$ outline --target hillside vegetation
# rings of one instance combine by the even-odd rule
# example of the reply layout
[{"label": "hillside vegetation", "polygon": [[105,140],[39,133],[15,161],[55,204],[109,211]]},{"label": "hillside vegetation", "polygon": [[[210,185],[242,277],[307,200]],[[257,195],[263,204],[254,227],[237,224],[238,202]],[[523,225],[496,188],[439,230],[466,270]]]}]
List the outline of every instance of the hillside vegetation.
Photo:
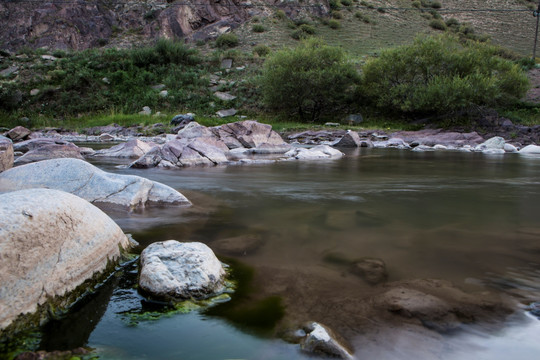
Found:
[{"label": "hillside vegetation", "polygon": [[[397,117],[408,121],[428,115],[467,113],[466,108],[495,107],[504,112],[525,114],[524,118],[531,119],[527,114],[537,111],[535,105],[521,103],[515,98],[522,95],[527,83],[520,71],[532,65],[529,60],[536,19],[531,15],[534,2],[525,0],[459,1],[410,0],[378,1],[330,0],[327,6],[330,11],[325,17],[309,11],[292,12],[272,7],[265,8],[233,31],[211,40],[201,40],[185,45],[176,41],[160,40],[148,46],[118,49],[104,43],[104,47],[75,52],[70,51],[21,48],[15,52],[0,51],[0,127],[10,127],[14,125],[79,127],[85,124],[106,124],[120,119],[124,122],[165,122],[176,113],[195,112],[199,118],[212,119],[218,109],[235,108],[242,114],[267,121],[277,120],[339,121],[349,114],[359,112],[376,121]],[[490,63],[502,62],[515,75],[498,96],[508,101],[488,101],[456,99],[456,103],[443,106],[432,99],[414,100],[418,105],[415,110],[378,105],[383,99],[362,88],[366,83],[361,77],[364,67],[389,49],[414,42],[415,37],[441,36],[470,49],[477,43],[494,44],[484,46],[483,54]],[[304,113],[271,104],[265,94],[263,64],[274,60],[286,49],[294,49],[310,38],[318,38],[320,42],[340,51],[339,60],[355,69],[357,75],[349,77],[346,87],[333,92],[319,92],[319,99],[324,99],[317,111],[309,109]],[[475,83],[465,76],[454,80],[454,87],[440,87],[431,93],[447,94],[460,88],[494,100],[493,89],[503,83],[494,76],[502,71],[494,68],[480,71],[485,77]],[[138,115],[144,105],[165,116],[164,118]],[[237,98],[222,101],[215,92],[228,92]],[[222,59],[233,59],[232,69],[221,69]],[[505,93],[509,83],[513,83],[514,89]],[[425,103],[432,103],[436,109],[428,109]],[[313,104],[313,98],[303,104]],[[505,12],[491,10],[510,10]]]}]

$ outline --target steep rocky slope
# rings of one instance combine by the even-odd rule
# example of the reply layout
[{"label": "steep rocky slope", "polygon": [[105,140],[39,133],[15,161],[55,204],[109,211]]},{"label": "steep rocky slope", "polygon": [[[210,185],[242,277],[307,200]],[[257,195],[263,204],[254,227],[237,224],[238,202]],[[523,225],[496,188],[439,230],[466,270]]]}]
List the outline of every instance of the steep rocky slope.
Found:
[{"label": "steep rocky slope", "polygon": [[142,1],[126,0],[60,0],[46,1],[16,0],[0,2],[0,48],[12,50],[25,46],[35,48],[46,47],[52,49],[73,49],[78,50],[110,44],[112,46],[127,46],[161,37],[200,40],[211,38],[235,28],[254,15],[266,16],[277,9],[282,9],[288,14],[294,16],[300,11],[324,15],[329,11],[328,0],[318,1],[301,1],[302,7],[298,8],[298,1],[267,0],[244,1],[240,0],[179,0],[175,1],[153,0]]}]

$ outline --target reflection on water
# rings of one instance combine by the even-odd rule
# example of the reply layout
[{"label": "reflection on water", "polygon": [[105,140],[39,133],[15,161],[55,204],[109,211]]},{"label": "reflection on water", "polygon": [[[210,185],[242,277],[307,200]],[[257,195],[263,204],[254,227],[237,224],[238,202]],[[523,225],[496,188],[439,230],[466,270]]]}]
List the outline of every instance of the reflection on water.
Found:
[{"label": "reflection on water", "polygon": [[[112,217],[144,247],[151,242],[172,239],[183,241],[201,241],[218,250],[218,240],[256,234],[263,242],[258,250],[234,257],[255,269],[253,303],[275,295],[283,298],[289,321],[315,320],[332,325],[353,340],[359,358],[483,359],[526,358],[540,350],[536,340],[540,334],[539,321],[518,316],[506,329],[487,332],[473,329],[460,335],[445,336],[426,329],[422,334],[405,326],[375,335],[364,330],[378,319],[367,319],[360,324],[353,315],[362,311],[362,300],[378,292],[378,288],[345,271],[343,266],[325,261],[329,254],[345,254],[349,259],[368,258],[381,259],[387,265],[388,281],[428,278],[446,279],[468,291],[494,291],[499,294],[507,294],[523,304],[540,298],[538,275],[540,267],[540,159],[515,155],[487,156],[480,154],[441,152],[418,153],[394,150],[362,150],[339,161],[325,162],[288,162],[269,165],[236,166],[174,170],[117,169],[114,164],[99,164],[108,171],[138,175],[162,182],[184,193],[195,205],[189,209],[150,209],[137,213],[115,212]],[[128,328],[116,314],[115,305],[127,300],[114,293],[104,316],[90,336],[89,345],[97,348],[104,358],[157,358],[192,359],[229,358],[272,359],[301,357],[296,348],[279,341],[254,337],[213,316],[196,313],[174,316]]]}]

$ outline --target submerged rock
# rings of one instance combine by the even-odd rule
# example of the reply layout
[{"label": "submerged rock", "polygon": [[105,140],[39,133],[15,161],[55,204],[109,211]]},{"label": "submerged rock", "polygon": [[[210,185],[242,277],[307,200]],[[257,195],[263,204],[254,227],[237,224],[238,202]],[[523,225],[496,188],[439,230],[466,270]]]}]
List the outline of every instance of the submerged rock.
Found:
[{"label": "submerged rock", "polygon": [[243,235],[235,237],[221,239],[214,241],[210,244],[211,246],[216,252],[231,255],[248,255],[258,250],[258,248],[264,243],[260,235],[251,234],[253,235]]},{"label": "submerged rock", "polygon": [[363,258],[353,262],[350,269],[351,272],[361,277],[371,285],[375,285],[386,281],[388,277],[386,266],[383,260],[375,258]]},{"label": "submerged rock", "polygon": [[225,269],[209,247],[201,243],[181,243],[174,240],[152,243],[142,252],[140,257],[141,267],[139,279],[140,289],[158,299],[169,301],[178,301],[191,298],[202,299],[218,294],[224,289]]},{"label": "submerged rock", "polygon": [[343,359],[353,359],[352,352],[349,346],[345,344],[343,340],[333,331],[327,327],[317,322],[311,322],[304,326],[303,330],[306,332],[306,336],[302,339],[300,344],[303,351],[316,355],[328,356]]},{"label": "submerged rock", "polygon": [[[49,302],[65,297],[79,286],[105,270],[107,266],[120,258],[120,251],[129,247],[129,241],[120,228],[106,215],[100,210],[81,198],[58,190],[42,189],[30,189],[0,194],[0,273],[0,332],[15,322],[20,314],[32,314],[39,310],[38,316],[33,318],[36,322],[48,316],[47,309],[42,306]],[[60,302],[54,305],[69,305]]]},{"label": "submerged rock", "polygon": [[53,159],[25,165],[14,168],[0,174],[0,191],[11,191],[32,188],[47,188],[65,191],[78,196],[94,204],[105,205],[111,205],[134,208],[150,205],[188,205],[192,204],[184,196],[169,186],[140,177],[131,175],[121,175],[108,173],[82,160],[67,159]]},{"label": "submerged rock", "polygon": [[14,161],[14,152],[13,145],[11,140],[5,137],[0,135],[0,172],[10,169],[13,165]]}]

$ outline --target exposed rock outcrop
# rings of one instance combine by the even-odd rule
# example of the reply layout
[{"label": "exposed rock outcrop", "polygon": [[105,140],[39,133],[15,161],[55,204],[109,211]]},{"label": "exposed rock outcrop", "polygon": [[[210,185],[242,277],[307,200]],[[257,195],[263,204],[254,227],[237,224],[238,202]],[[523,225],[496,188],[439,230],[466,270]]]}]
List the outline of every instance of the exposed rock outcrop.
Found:
[{"label": "exposed rock outcrop", "polygon": [[300,344],[303,351],[315,355],[326,356],[343,359],[352,359],[352,352],[349,345],[344,343],[344,341],[333,331],[327,327],[317,322],[312,322],[305,325],[303,330],[306,332],[306,336],[301,340]]},{"label": "exposed rock outcrop", "polygon": [[11,140],[5,137],[0,135],[0,172],[10,169],[13,165],[14,160],[14,156],[13,145]]},{"label": "exposed rock outcrop", "polygon": [[196,40],[212,39],[237,27],[254,15],[269,15],[274,12],[276,6],[294,18],[306,13],[313,13],[320,16],[328,13],[329,7],[326,1],[322,3],[312,0],[303,1],[301,9],[296,2],[285,2],[277,0],[264,1],[256,0],[248,3],[237,0],[214,1],[210,0],[185,0],[180,3],[151,0],[144,2],[124,2],[111,4],[100,0],[83,1],[77,0],[69,2],[30,2],[22,6],[16,2],[0,2],[0,41],[8,49],[12,50],[25,46],[36,48],[63,49],[79,50],[111,44],[125,46],[121,39],[136,31],[139,35],[138,40],[149,41],[159,38],[186,38]]},{"label": "exposed rock outcrop", "polygon": [[11,169],[0,174],[0,191],[11,191],[32,188],[50,188],[65,191],[78,196],[94,204],[102,206],[117,206],[133,208],[151,205],[189,205],[190,203],[183,195],[170,187],[141,177],[130,175],[119,175],[105,172],[82,160],[67,159],[53,159],[25,165]]},{"label": "exposed rock outcrop", "polygon": [[[63,298],[85,282],[105,270],[110,263],[120,259],[120,249],[129,247],[129,241],[120,228],[103,212],[83,199],[61,191],[45,189],[32,189],[0,194],[0,273],[0,332],[18,320],[23,326],[28,319],[16,319],[22,314],[30,314],[41,311],[33,321],[38,322],[47,316],[47,309],[41,307],[48,302]],[[68,305],[59,300],[56,306]]]},{"label": "exposed rock outcrop", "polygon": [[170,301],[178,301],[192,298],[201,299],[215,295],[224,289],[225,269],[209,247],[202,243],[181,243],[174,240],[152,243],[142,252],[140,257],[141,267],[139,279],[139,285],[141,290],[155,298]]}]

